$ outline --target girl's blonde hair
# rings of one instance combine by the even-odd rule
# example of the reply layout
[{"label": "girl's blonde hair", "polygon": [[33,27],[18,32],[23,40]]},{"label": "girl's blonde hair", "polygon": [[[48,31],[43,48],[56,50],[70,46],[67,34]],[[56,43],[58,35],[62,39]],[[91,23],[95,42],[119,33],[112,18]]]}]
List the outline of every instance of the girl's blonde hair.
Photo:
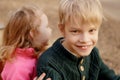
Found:
[{"label": "girl's blonde hair", "polygon": [[[92,24],[90,23],[95,24],[97,24],[95,25],[100,26],[103,17],[101,4],[99,0],[60,0],[59,11],[59,20],[60,24],[64,24],[69,21],[71,22],[69,23],[76,22],[74,23],[87,24],[85,23]],[[77,18],[77,22],[76,20]],[[78,21],[79,19],[79,23]]]},{"label": "girl's blonde hair", "polygon": [[38,23],[36,23],[36,20],[40,20],[40,16],[44,13],[36,7],[34,6],[25,6],[17,10],[16,11],[10,18],[10,19],[4,30],[3,37],[3,43],[0,49],[0,59],[4,61],[7,60],[12,59],[10,58],[14,57],[14,53],[15,49],[19,47],[20,48],[24,48],[31,47],[33,46],[32,42],[32,38],[30,36],[30,30],[34,30],[32,31],[37,32],[37,27],[40,26],[40,22]]}]

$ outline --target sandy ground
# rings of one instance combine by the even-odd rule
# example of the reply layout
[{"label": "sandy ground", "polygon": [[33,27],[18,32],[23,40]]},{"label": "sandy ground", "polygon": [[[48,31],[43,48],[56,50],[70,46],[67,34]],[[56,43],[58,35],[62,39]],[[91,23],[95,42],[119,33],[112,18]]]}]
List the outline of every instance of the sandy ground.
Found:
[{"label": "sandy ground", "polygon": [[100,32],[99,40],[98,44],[99,50],[100,48],[101,55],[105,62],[107,64],[111,67],[109,68],[113,68],[116,72],[120,74],[120,60],[119,62],[120,58],[120,34],[119,36],[120,28],[120,15],[119,17],[120,11],[120,7],[119,3],[120,5],[120,0],[102,0],[102,4],[104,9],[104,13],[107,20],[103,22]]},{"label": "sandy ground", "polygon": [[[120,74],[120,34],[120,15],[119,17],[120,11],[120,0],[101,0],[103,6],[104,12],[104,16],[105,14],[106,19],[103,23],[100,30],[99,37],[99,41],[97,45],[100,51],[100,55],[101,55],[104,61],[110,68],[114,69],[116,73]],[[23,5],[28,4],[34,4],[39,6],[42,7],[45,12],[48,16],[49,20],[49,25],[53,30],[53,35],[50,41],[51,45],[52,44],[54,40],[60,36],[60,35],[59,31],[57,27],[58,19],[58,15],[57,10],[58,6],[58,0],[51,0],[53,1],[47,0],[28,0],[1,0],[0,3],[1,7],[0,8],[0,24],[6,24],[6,23],[11,12],[12,11],[17,8]],[[1,46],[2,34],[3,30],[0,30],[0,44]]]}]

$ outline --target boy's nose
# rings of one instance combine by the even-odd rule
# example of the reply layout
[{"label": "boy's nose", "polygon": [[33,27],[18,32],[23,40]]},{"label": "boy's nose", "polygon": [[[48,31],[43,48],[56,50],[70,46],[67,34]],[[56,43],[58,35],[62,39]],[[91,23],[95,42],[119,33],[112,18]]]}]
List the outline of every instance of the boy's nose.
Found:
[{"label": "boy's nose", "polygon": [[81,34],[79,38],[79,41],[82,42],[88,42],[89,40],[89,35],[84,33],[85,34]]},{"label": "boy's nose", "polygon": [[52,31],[52,29],[50,27],[49,30],[50,34]]}]

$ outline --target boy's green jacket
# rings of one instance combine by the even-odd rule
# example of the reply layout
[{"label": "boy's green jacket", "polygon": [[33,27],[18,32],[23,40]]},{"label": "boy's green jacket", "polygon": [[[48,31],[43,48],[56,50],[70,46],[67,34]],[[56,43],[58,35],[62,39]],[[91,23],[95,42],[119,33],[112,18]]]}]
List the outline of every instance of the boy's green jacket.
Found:
[{"label": "boy's green jacket", "polygon": [[52,80],[120,80],[120,76],[115,75],[114,71],[110,69],[106,66],[102,60],[99,55],[98,49],[96,47],[94,48],[93,49],[89,56],[84,57],[80,58],[75,57],[75,56],[70,53],[62,46],[61,41],[64,38],[61,38],[59,39],[46,51],[42,54],[38,61],[37,66],[37,76],[40,76],[44,71],[46,74],[46,76],[44,80],[46,80],[48,78],[52,78]]}]

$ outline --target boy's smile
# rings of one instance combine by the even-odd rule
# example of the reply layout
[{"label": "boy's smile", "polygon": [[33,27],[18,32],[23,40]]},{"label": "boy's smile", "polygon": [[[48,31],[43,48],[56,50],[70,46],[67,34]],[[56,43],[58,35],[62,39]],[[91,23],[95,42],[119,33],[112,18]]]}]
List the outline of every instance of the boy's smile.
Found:
[{"label": "boy's smile", "polygon": [[97,42],[98,38],[98,35],[99,27],[97,27],[93,25],[88,25],[84,24],[86,25],[76,26],[78,25],[65,24],[65,26],[60,26],[60,29],[62,33],[64,38],[63,45],[64,47],[74,55],[78,57],[84,56],[88,56],[92,50],[95,46]]}]

